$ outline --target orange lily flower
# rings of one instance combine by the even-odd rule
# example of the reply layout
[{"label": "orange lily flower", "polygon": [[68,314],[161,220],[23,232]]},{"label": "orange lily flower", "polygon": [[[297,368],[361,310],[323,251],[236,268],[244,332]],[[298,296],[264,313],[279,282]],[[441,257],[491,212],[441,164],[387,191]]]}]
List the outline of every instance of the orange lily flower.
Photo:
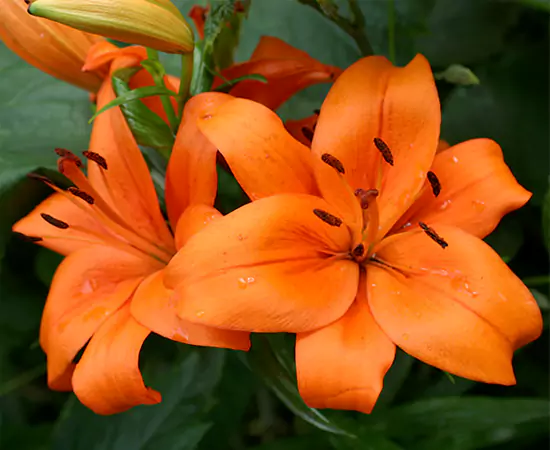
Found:
[{"label": "orange lily flower", "polygon": [[311,57],[305,52],[294,47],[275,37],[267,36],[262,36],[249,61],[233,65],[221,72],[222,77],[215,80],[214,88],[229,80],[252,74],[261,74],[267,79],[267,83],[254,80],[244,80],[232,88],[229,93],[236,97],[251,99],[263,104],[274,111],[296,93],[314,84],[333,82],[343,72],[338,67],[326,65]]},{"label": "orange lily flower", "polygon": [[[163,270],[173,255],[191,235],[220,214],[212,207],[216,193],[216,149],[203,138],[195,123],[205,106],[218,105],[231,97],[219,94],[213,99],[206,95],[188,102],[169,165],[169,177],[166,188],[166,198],[173,235],[162,216],[154,186],[145,161],[120,110],[115,107],[97,117],[93,127],[89,151],[83,153],[89,160],[87,177],[81,172],[81,160],[67,150],[59,150],[59,170],[75,184],[64,192],[46,180],[57,192],[13,226],[14,231],[21,233],[42,245],[66,256],[55,274],[44,310],[40,332],[40,344],[47,355],[48,381],[51,388],[58,390],[73,390],[81,402],[99,414],[113,414],[140,404],[154,404],[162,400],[158,392],[144,385],[138,366],[138,357],[143,341],[152,332],[183,343],[246,350],[250,347],[248,333],[219,330],[181,320],[175,315],[173,294],[163,286]],[[118,69],[137,65],[143,56],[141,48],[130,47],[111,53],[107,47],[97,48],[87,63],[92,66],[109,60],[111,73]],[[98,93],[98,109],[115,98],[109,76]],[[75,364],[74,357],[84,347],[82,358]],[[179,179],[177,184],[172,181],[175,173]]]},{"label": "orange lily flower", "polygon": [[92,92],[96,92],[100,87],[104,74],[93,72],[86,73],[81,70],[87,53],[92,45],[103,40],[101,37],[73,29],[67,26],[55,23],[48,20],[34,17],[27,13],[27,6],[24,1],[16,0],[4,0],[2,4],[2,19],[0,23],[0,39],[15,53],[27,62],[52,76]]},{"label": "orange lily flower", "polygon": [[275,114],[261,105],[243,99],[230,100],[199,119],[199,129],[223,154],[244,189],[254,201],[220,219],[191,238],[168,265],[164,282],[183,299],[176,304],[179,317],[198,323],[240,331],[296,333],[296,362],[299,391],[311,407],[349,409],[370,413],[380,393],[384,376],[394,360],[396,346],[426,363],[459,376],[483,382],[510,385],[516,383],[511,362],[513,351],[539,337],[542,327],[541,314],[532,295],[495,252],[480,239],[493,230],[503,215],[525,204],[531,196],[512,176],[496,143],[486,139],[471,140],[437,153],[441,110],[429,64],[420,54],[405,68],[396,68],[383,57],[367,57],[352,65],[337,80],[322,106],[311,150],[291,137]]}]

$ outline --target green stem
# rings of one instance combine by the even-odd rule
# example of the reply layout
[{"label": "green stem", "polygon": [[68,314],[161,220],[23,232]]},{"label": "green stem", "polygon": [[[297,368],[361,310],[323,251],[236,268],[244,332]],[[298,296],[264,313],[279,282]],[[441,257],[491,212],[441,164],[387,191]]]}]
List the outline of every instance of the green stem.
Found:
[{"label": "green stem", "polygon": [[193,73],[193,52],[182,55],[182,69],[180,81],[180,86],[178,96],[178,116],[182,117],[183,110],[184,106],[187,101],[189,97],[190,89]]},{"label": "green stem", "polygon": [[391,62],[395,64],[396,56],[395,33],[395,5],[394,0],[388,0],[388,44],[389,58]]},{"label": "green stem", "polygon": [[20,375],[15,378],[4,383],[0,388],[0,398],[26,385],[37,378],[46,373],[46,364],[42,364]]},{"label": "green stem", "polygon": [[543,275],[541,276],[537,276],[529,277],[522,279],[523,283],[529,287],[533,287],[542,286],[548,284],[550,284],[550,275]]},{"label": "green stem", "polygon": [[364,16],[357,0],[348,0],[350,10],[353,16],[352,20],[350,20],[335,13],[336,14],[327,15],[319,5],[316,0],[297,0],[301,3],[310,6],[337,25],[338,27],[351,36],[360,50],[363,56],[369,56],[375,54],[366,34],[365,29],[365,21]]},{"label": "green stem", "polygon": [[[164,110],[167,116],[168,121],[171,129],[174,134],[178,132],[177,131],[179,126],[179,121],[172,104],[170,96],[160,95],[159,97]],[[147,48],[148,59],[155,61],[159,61],[158,53],[155,49]],[[153,76],[155,85],[167,88],[164,80],[164,76],[157,77]]]}]

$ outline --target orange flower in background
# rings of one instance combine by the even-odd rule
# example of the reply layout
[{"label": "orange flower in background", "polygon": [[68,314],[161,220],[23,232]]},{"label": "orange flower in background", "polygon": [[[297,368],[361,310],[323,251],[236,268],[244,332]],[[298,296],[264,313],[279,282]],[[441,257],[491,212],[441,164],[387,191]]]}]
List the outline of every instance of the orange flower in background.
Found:
[{"label": "orange flower in background", "polygon": [[7,47],[27,62],[52,76],[92,92],[96,92],[100,86],[104,73],[97,73],[93,72],[85,73],[81,69],[87,53],[92,45],[103,40],[103,38],[43,19],[30,16],[27,12],[27,4],[21,0],[2,0],[2,18],[0,22],[0,38]]},{"label": "orange flower in background", "polygon": [[290,136],[275,113],[251,101],[235,99],[210,110],[199,119],[199,129],[223,154],[241,185],[254,202],[222,217],[191,238],[172,260],[166,271],[165,282],[180,298],[176,308],[181,318],[205,325],[243,331],[296,333],[296,360],[299,391],[307,404],[313,407],[371,411],[382,389],[383,379],[394,358],[396,346],[428,364],[457,375],[479,381],[508,385],[516,383],[511,363],[513,351],[539,337],[542,325],[540,312],[530,292],[490,247],[480,240],[493,230],[504,214],[525,204],[531,195],[518,184],[504,162],[499,145],[485,138],[468,141],[435,154],[439,142],[440,108],[430,66],[421,55],[404,68],[396,68],[383,57],[365,57],[345,71],[332,88],[322,107],[310,150]]},{"label": "orange flower in background", "polygon": [[342,71],[338,67],[326,65],[311,57],[305,52],[294,47],[275,37],[267,36],[262,36],[258,45],[248,61],[231,66],[221,72],[222,78],[217,78],[214,83],[214,88],[229,80],[252,74],[261,74],[267,79],[267,83],[254,80],[244,80],[231,89],[229,93],[234,96],[253,100],[261,103],[271,109],[276,110],[293,95],[311,85],[335,81]]},{"label": "orange flower in background", "polygon": [[[49,386],[57,390],[73,390],[82,402],[97,413],[110,414],[141,404],[154,404],[161,400],[160,394],[144,385],[138,366],[138,358],[143,341],[152,332],[183,343],[247,350],[249,346],[248,333],[219,330],[181,320],[176,316],[171,292],[162,285],[163,269],[189,236],[220,214],[212,207],[217,185],[215,162],[216,149],[203,138],[195,123],[206,106],[218,105],[231,97],[215,93],[213,99],[206,95],[188,102],[169,165],[170,177],[166,187],[166,198],[173,235],[163,218],[148,167],[119,109],[113,108],[98,116],[94,122],[89,151],[83,153],[89,160],[87,177],[83,174],[80,159],[66,150],[59,150],[59,170],[75,184],[64,191],[45,181],[57,191],[12,228],[42,245],[66,256],[55,274],[44,310],[40,333],[40,343],[47,356]],[[144,50],[136,46],[120,50],[107,46],[99,46],[86,62],[90,67],[110,63],[110,72],[140,64]],[[115,99],[109,76],[98,93],[98,109]],[[76,364],[72,361],[84,346],[82,358]],[[178,183],[171,181],[175,173]]]}]

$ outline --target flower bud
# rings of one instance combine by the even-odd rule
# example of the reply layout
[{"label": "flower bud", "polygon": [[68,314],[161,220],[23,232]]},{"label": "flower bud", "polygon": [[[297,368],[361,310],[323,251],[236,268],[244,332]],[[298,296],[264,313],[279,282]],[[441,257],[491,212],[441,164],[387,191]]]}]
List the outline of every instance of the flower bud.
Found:
[{"label": "flower bud", "polygon": [[193,50],[193,34],[189,26],[175,5],[169,0],[27,0],[30,5],[28,10],[30,14],[46,18],[85,31],[105,36],[120,41],[147,46],[168,53],[187,53]]},{"label": "flower bud", "polygon": [[2,0],[2,17],[0,21],[0,38],[7,47],[27,62],[52,76],[92,92],[96,92],[99,88],[102,80],[102,73],[92,72],[85,73],[81,70],[88,51],[92,45],[102,40],[101,37],[86,33],[43,19],[30,16],[27,12],[25,2],[18,0]]}]

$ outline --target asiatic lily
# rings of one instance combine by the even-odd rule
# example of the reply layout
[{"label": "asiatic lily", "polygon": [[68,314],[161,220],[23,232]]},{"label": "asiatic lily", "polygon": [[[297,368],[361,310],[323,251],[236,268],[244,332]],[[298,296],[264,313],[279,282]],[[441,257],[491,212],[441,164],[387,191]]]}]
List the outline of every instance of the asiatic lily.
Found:
[{"label": "asiatic lily", "polygon": [[103,41],[101,37],[74,29],[45,19],[33,17],[27,13],[27,6],[24,1],[14,0],[2,0],[2,20],[0,20],[0,38],[7,47],[27,62],[52,76],[92,92],[96,92],[99,88],[105,73],[89,72],[85,73],[81,69],[88,52],[95,43]]},{"label": "asiatic lily", "polygon": [[440,124],[440,107],[429,63],[420,55],[404,68],[396,68],[383,57],[366,57],[348,68],[334,84],[321,108],[311,150],[290,136],[275,113],[251,101],[235,99],[209,111],[199,119],[199,128],[222,153],[253,202],[216,221],[190,239],[168,265],[164,282],[184,300],[176,305],[180,318],[207,325],[240,331],[296,333],[296,364],[299,390],[307,405],[320,408],[351,409],[369,413],[377,400],[397,346],[414,357],[440,369],[472,380],[509,385],[516,383],[511,362],[513,351],[539,337],[542,317],[532,294],[482,239],[495,228],[503,215],[525,204],[531,195],[515,181],[496,142],[485,139],[470,140],[437,153]]},{"label": "asiatic lily", "polygon": [[[172,233],[163,218],[148,167],[119,109],[113,108],[99,115],[94,122],[89,150],[83,153],[89,161],[87,176],[83,173],[81,159],[66,150],[59,150],[59,170],[75,185],[64,191],[43,180],[57,191],[13,227],[15,231],[65,256],[54,276],[43,314],[40,332],[40,343],[47,356],[48,385],[55,390],[73,390],[81,402],[99,414],[112,414],[140,404],[155,404],[162,399],[158,392],[144,385],[138,366],[138,358],[143,341],[152,332],[183,343],[245,350],[249,348],[248,333],[219,330],[181,320],[175,315],[173,294],[163,286],[163,270],[175,252],[184,245],[189,236],[220,214],[212,207],[216,193],[216,149],[203,138],[196,125],[203,108],[219,104],[231,97],[217,93],[213,99],[206,95],[188,102],[169,164],[169,174],[166,186],[166,200]],[[87,63],[91,66],[107,62],[111,72],[138,64],[144,56],[139,48],[116,50],[102,46],[94,52]],[[98,109],[115,99],[109,76],[104,82],[97,96]],[[83,347],[82,359],[75,363],[74,358]]]}]

